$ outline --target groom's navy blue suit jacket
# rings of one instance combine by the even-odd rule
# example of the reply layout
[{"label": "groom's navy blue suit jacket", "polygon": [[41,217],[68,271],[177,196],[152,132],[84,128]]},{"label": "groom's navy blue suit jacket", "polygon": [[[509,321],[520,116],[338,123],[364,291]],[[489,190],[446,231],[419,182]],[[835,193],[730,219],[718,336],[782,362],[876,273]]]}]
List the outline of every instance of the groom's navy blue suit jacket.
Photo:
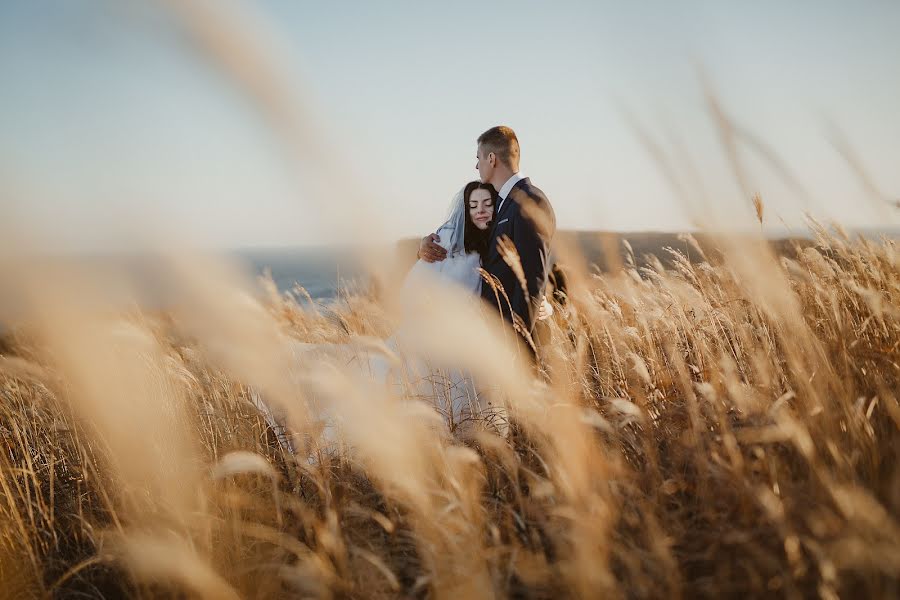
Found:
[{"label": "groom's navy blue suit jacket", "polygon": [[[549,262],[550,244],[556,228],[555,214],[546,195],[539,189],[531,184],[530,179],[524,178],[513,187],[494,218],[487,254],[483,262],[483,267],[502,287],[508,299],[504,298],[503,293],[497,294],[487,282],[482,285],[482,297],[496,307],[504,319],[513,323],[512,313],[518,315],[527,332],[532,333],[537,308],[543,293],[551,266]],[[503,258],[497,244],[503,238],[508,238],[514,245],[520,260],[527,289],[527,297],[516,274]]]}]

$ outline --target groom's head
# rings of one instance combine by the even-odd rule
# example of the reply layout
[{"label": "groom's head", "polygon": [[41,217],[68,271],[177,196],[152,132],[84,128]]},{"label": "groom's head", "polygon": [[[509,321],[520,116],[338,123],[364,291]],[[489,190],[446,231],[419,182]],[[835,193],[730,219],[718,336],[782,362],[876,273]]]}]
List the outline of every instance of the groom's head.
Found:
[{"label": "groom's head", "polygon": [[492,183],[498,189],[511,175],[519,171],[519,157],[520,153],[519,144],[515,133],[511,128],[504,126],[496,126],[486,131],[477,138],[477,167],[482,183]]}]

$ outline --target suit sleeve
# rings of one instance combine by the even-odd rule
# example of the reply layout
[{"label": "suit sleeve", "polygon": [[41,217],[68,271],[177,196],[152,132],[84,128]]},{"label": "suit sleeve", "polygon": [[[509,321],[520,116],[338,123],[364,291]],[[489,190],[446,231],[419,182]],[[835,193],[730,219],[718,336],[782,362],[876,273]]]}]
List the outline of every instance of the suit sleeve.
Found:
[{"label": "suit sleeve", "polygon": [[520,211],[515,217],[513,230],[511,238],[519,255],[527,286],[528,299],[519,285],[515,286],[514,292],[510,299],[510,303],[513,311],[520,316],[529,329],[533,326],[533,317],[538,300],[543,290],[547,272],[547,265],[550,239],[546,233],[539,230],[533,220],[523,215]]}]

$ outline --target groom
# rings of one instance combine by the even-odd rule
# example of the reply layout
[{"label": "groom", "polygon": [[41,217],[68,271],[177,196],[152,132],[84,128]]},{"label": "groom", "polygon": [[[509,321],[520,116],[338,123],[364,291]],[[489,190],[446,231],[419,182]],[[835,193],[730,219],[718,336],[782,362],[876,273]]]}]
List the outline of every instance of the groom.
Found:
[{"label": "groom", "polygon": [[[515,326],[532,350],[534,342],[532,336],[539,304],[543,296],[550,266],[549,257],[550,244],[556,228],[555,215],[548,199],[544,193],[519,174],[520,147],[514,131],[510,127],[496,126],[481,134],[477,141],[477,168],[482,182],[491,184],[500,193],[483,267],[503,289],[495,292],[494,287],[485,282],[482,286],[482,297],[497,309],[503,318]],[[433,234],[423,238],[417,256],[428,263],[445,259],[446,251],[436,243],[437,236]],[[515,266],[515,259],[507,252],[504,261],[504,248],[510,241],[515,250],[524,275],[525,289],[521,285],[519,277],[506,261],[510,260]]]}]

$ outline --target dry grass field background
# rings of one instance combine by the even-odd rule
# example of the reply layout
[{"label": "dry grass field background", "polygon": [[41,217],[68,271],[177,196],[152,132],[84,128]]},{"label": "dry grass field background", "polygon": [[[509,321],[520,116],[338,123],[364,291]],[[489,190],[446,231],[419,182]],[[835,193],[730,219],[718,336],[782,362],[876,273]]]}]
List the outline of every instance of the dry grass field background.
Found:
[{"label": "dry grass field background", "polygon": [[[67,266],[56,273],[4,269],[27,300],[32,321],[7,335],[0,351],[0,512],[0,576],[6,597],[323,597],[548,598],[571,597],[896,597],[900,571],[898,349],[900,342],[900,267],[894,240],[867,241],[817,229],[815,243],[790,259],[776,257],[766,245],[720,243],[720,258],[695,264],[675,255],[673,267],[635,268],[628,259],[618,272],[598,275],[571,259],[570,302],[552,317],[552,339],[542,350],[543,375],[506,366],[489,326],[450,305],[422,315],[422,337],[456,338],[456,361],[503,389],[511,424],[508,438],[477,426],[450,432],[424,399],[400,397],[322,358],[295,365],[286,349],[292,341],[323,343],[378,339],[390,334],[393,316],[376,297],[353,296],[332,314],[301,308],[289,294],[259,300],[243,292],[221,265],[179,259],[186,308],[170,314],[98,310],[92,296],[107,284]],[[281,410],[295,437],[295,455],[287,452],[254,403],[250,385]],[[315,405],[325,399],[342,417],[344,441],[340,451],[325,453]]]},{"label": "dry grass field background", "polygon": [[[812,225],[814,241],[780,257],[760,237],[708,237],[703,247],[688,236],[692,260],[674,250],[668,261],[627,259],[599,274],[571,249],[556,248],[569,273],[569,303],[556,308],[537,374],[517,360],[508,336],[466,300],[447,292],[400,314],[385,290],[349,296],[329,311],[310,308],[272,289],[263,298],[228,262],[169,244],[159,257],[161,278],[179,298],[165,314],[125,308],[137,285],[127,273],[102,274],[79,262],[28,261],[27,256],[39,247],[4,214],[0,224],[0,277],[4,310],[12,306],[18,319],[0,343],[0,592],[7,598],[694,598],[698,597],[875,598],[900,596],[900,403],[900,257],[894,239],[866,240]],[[194,45],[276,131],[288,158],[352,191],[330,171],[295,98],[263,51],[265,36],[213,2],[164,2]],[[385,343],[400,318],[417,333],[413,351],[470,371],[488,399],[508,408],[508,436],[474,422],[458,428],[432,409],[433,398],[414,397],[368,379],[336,357],[292,353],[297,343],[354,344],[398,362]],[[735,147],[739,137],[712,98],[709,104],[740,185],[746,188]],[[262,397],[289,434],[292,453],[258,408]],[[341,426],[338,444],[320,422],[324,409]]]}]

